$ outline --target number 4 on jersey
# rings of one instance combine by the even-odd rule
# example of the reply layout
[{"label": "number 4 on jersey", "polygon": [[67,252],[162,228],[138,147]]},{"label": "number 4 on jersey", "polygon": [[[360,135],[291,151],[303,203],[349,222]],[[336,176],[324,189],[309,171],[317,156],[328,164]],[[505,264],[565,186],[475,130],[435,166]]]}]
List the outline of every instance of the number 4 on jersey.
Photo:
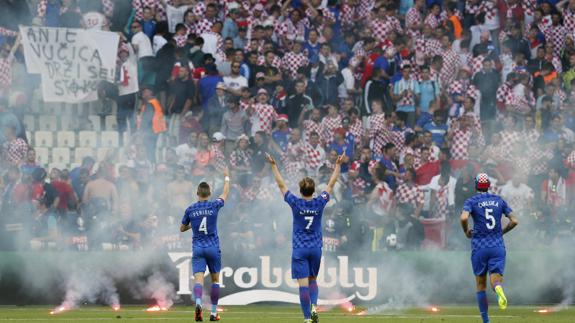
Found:
[{"label": "number 4 on jersey", "polygon": [[198,230],[201,232],[202,232],[207,235],[208,234],[207,225],[207,217],[203,217],[202,221],[201,222]]}]

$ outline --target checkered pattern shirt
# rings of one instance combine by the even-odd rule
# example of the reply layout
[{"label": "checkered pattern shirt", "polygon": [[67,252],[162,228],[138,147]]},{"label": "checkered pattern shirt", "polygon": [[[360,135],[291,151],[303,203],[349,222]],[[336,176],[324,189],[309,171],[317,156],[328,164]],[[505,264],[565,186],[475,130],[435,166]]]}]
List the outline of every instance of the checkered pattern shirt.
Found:
[{"label": "checkered pattern shirt", "polygon": [[409,90],[411,91],[404,96],[400,97],[402,98],[397,102],[397,106],[415,106],[416,102],[415,101],[416,97],[415,96],[415,91],[417,84],[417,80],[411,78],[408,80],[402,79],[395,84],[398,88],[398,96],[405,90]]},{"label": "checkered pattern shirt", "polygon": [[235,149],[230,155],[230,165],[233,167],[251,167],[252,155],[252,154],[251,150],[247,150]]},{"label": "checkered pattern shirt", "polygon": [[512,88],[509,83],[505,82],[498,88],[498,89],[496,93],[496,101],[500,104],[508,105],[513,99],[513,95]]},{"label": "checkered pattern shirt", "polygon": [[187,41],[187,36],[183,35],[176,35],[172,38],[175,40],[177,47],[182,48],[186,45]]},{"label": "checkered pattern shirt", "polygon": [[397,187],[396,194],[396,198],[398,203],[407,204],[411,205],[416,209],[418,205],[422,205],[424,202],[424,192],[417,186],[413,184],[409,184],[404,182]]},{"label": "checkered pattern shirt", "polygon": [[226,166],[226,158],[223,152],[220,148],[216,146],[212,146],[212,150],[214,158],[212,160],[213,165],[217,172],[223,172]]},{"label": "checkered pattern shirt", "polygon": [[480,7],[480,12],[484,12],[485,14],[485,22],[488,23],[496,19],[498,14],[498,10],[496,4],[490,1],[479,1],[481,2]]},{"label": "checkered pattern shirt", "polygon": [[287,19],[279,25],[277,33],[279,37],[286,37],[289,39],[301,40],[301,41],[305,40],[305,31],[308,26],[309,28],[309,22],[306,17],[295,25],[291,19]]},{"label": "checkered pattern shirt", "polygon": [[468,62],[472,72],[472,77],[482,69],[482,66],[484,61],[486,57],[483,55],[479,55],[475,57],[472,57]]},{"label": "checkered pattern shirt", "polygon": [[436,201],[432,210],[431,210],[433,217],[437,218],[446,217],[447,215],[449,202],[448,185],[442,185],[436,192]]},{"label": "checkered pattern shirt", "polygon": [[285,72],[288,73],[289,77],[293,79],[297,76],[297,70],[301,67],[307,66],[309,62],[307,56],[303,53],[295,54],[297,53],[289,52],[284,55],[282,62],[282,67]]},{"label": "checkered pattern shirt", "polygon": [[305,154],[305,165],[307,170],[312,174],[316,173],[317,171],[323,163],[325,158],[325,150],[318,144],[315,148],[311,145],[306,143],[304,146]]},{"label": "checkered pattern shirt", "polygon": [[3,146],[3,159],[10,164],[15,166],[19,166],[23,161],[27,154],[28,148],[28,144],[24,140],[20,138],[16,138],[8,142],[5,142]]},{"label": "checkered pattern shirt", "polygon": [[355,139],[355,144],[357,145],[361,143],[362,138],[364,134],[364,130],[362,120],[358,119],[352,124],[350,124],[349,131],[354,137]]},{"label": "checkered pattern shirt", "polygon": [[474,3],[470,2],[472,1],[467,0],[465,4],[465,12],[471,15],[477,15],[479,12],[480,14],[480,2]]},{"label": "checkered pattern shirt", "polygon": [[204,18],[200,20],[195,24],[195,34],[198,35],[202,35],[200,34],[211,32],[214,21],[207,18]]},{"label": "checkered pattern shirt", "polygon": [[15,56],[9,55],[8,57],[4,58],[0,58],[0,88],[4,88],[7,89],[11,87],[12,83],[12,68],[14,57]]},{"label": "checkered pattern shirt", "polygon": [[320,136],[323,142],[328,143],[332,142],[334,138],[334,130],[341,127],[342,120],[340,114],[335,117],[330,117],[329,115],[324,117],[321,123],[321,132]]},{"label": "checkered pattern shirt", "polygon": [[553,25],[547,29],[544,34],[546,41],[552,43],[554,46],[554,50],[553,52],[554,56],[560,56],[562,50],[564,46],[565,39],[568,33],[568,29],[562,25],[553,26]]},{"label": "checkered pattern shirt", "polygon": [[470,129],[464,130],[459,129],[455,129],[453,132],[453,136],[451,141],[450,150],[453,160],[468,160],[468,151],[470,144],[472,140],[472,132]]},{"label": "checkered pattern shirt", "polygon": [[140,20],[143,19],[143,9],[146,7],[150,7],[155,13],[160,15],[161,19],[163,20],[167,19],[166,16],[165,9],[162,4],[160,0],[133,0],[132,3],[133,8],[136,10],[136,20]]},{"label": "checkered pattern shirt", "polygon": [[568,8],[563,11],[563,24],[566,30],[571,31],[575,30],[575,12]]},{"label": "checkered pattern shirt", "polygon": [[[270,65],[270,66],[278,69],[279,70],[281,69],[282,65],[282,60],[279,56],[275,55],[273,59]],[[262,55],[258,57],[257,65],[262,66],[268,66],[266,63],[265,56]]]},{"label": "checkered pattern shirt", "polygon": [[536,129],[525,129],[524,131],[523,129],[521,136],[526,143],[530,146],[535,145],[537,142],[540,136],[540,132]]},{"label": "checkered pattern shirt", "polygon": [[364,19],[370,17],[373,9],[374,9],[376,2],[376,0],[358,0],[357,2],[356,0],[357,6],[357,12],[358,18]]},{"label": "checkered pattern shirt", "polygon": [[322,132],[322,127],[320,122],[315,122],[311,120],[304,120],[302,124],[303,128],[304,137],[309,140],[309,137],[312,132],[316,132],[321,138]]},{"label": "checkered pattern shirt", "polygon": [[386,40],[390,32],[394,31],[397,27],[394,20],[388,18],[384,20],[382,19],[376,19],[371,22],[369,26],[372,32],[373,37],[377,39],[380,43]]},{"label": "checkered pattern shirt", "polygon": [[442,51],[441,44],[437,39],[433,38],[426,38],[422,36],[415,40],[415,49],[416,55],[419,55],[425,58],[431,58],[436,55],[441,55]]},{"label": "checkered pattern shirt", "polygon": [[441,86],[444,88],[448,88],[448,85],[454,80],[459,69],[459,58],[455,51],[450,48],[442,50],[441,55],[443,59],[443,65],[441,70],[440,75]]},{"label": "checkered pattern shirt", "polygon": [[10,37],[16,37],[18,36],[18,32],[10,30],[4,27],[0,27],[0,34],[1,36]]},{"label": "checkered pattern shirt", "polygon": [[407,146],[406,145],[400,153],[400,160],[404,160],[406,155],[412,155],[414,158],[414,168],[417,169],[422,165],[421,162],[421,153],[420,149],[414,149],[411,147]]},{"label": "checkered pattern shirt", "polygon": [[476,102],[479,98],[479,90],[468,80],[454,80],[449,87],[449,91],[448,91],[451,95],[455,94],[459,94],[465,97],[472,97]]},{"label": "checkered pattern shirt", "polygon": [[286,178],[291,181],[296,181],[298,178],[298,172],[303,169],[305,169],[306,163],[306,153],[305,144],[301,141],[297,143],[288,142],[286,149],[282,156],[282,160],[286,173]]},{"label": "checkered pattern shirt", "polygon": [[273,106],[268,104],[264,104],[256,103],[254,106],[254,112],[251,118],[252,124],[252,135],[259,131],[263,131],[269,135],[271,135],[272,131],[272,127],[273,121],[277,118],[277,114]]},{"label": "checkered pattern shirt", "polygon": [[[558,74],[563,72],[562,63],[560,57],[557,55],[549,56],[548,54],[545,59],[549,62],[551,62]],[[531,83],[530,84],[531,86]]]},{"label": "checkered pattern shirt", "polygon": [[380,114],[372,114],[372,115],[368,117],[369,128],[368,131],[368,135],[370,139],[374,139],[378,133],[386,129],[385,118],[384,112]]},{"label": "checkered pattern shirt", "polygon": [[500,134],[501,140],[499,144],[502,150],[502,151],[507,152],[507,153],[512,151],[516,143],[517,143],[523,140],[525,138],[522,138],[521,133],[513,130],[506,129],[506,130],[501,131]]},{"label": "checkered pattern shirt", "polygon": [[355,7],[350,5],[346,3],[343,3],[341,7],[341,13],[340,17],[342,25],[345,29],[348,29],[353,26],[355,17],[357,12]]},{"label": "checkered pattern shirt", "polygon": [[440,19],[436,16],[430,13],[431,14],[428,14],[424,21],[424,24],[431,26],[432,29],[437,29],[441,24],[441,23]]},{"label": "checkered pattern shirt", "polygon": [[405,17],[407,33],[413,38],[414,38],[418,37],[420,33],[419,30],[415,30],[411,28],[414,26],[419,26],[419,23],[420,25],[422,18],[423,20],[422,14],[417,8],[413,7],[411,7],[407,12]]}]

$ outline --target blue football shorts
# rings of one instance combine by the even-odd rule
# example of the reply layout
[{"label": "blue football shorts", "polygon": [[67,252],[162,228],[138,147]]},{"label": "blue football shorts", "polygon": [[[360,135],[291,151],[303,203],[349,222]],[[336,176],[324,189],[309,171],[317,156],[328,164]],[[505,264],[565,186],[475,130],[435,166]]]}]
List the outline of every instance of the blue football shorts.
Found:
[{"label": "blue football shorts", "polygon": [[482,276],[489,272],[491,274],[497,274],[504,275],[506,256],[506,252],[505,248],[497,247],[493,248],[488,248],[480,249],[472,251],[471,258],[472,265],[475,276]]},{"label": "blue football shorts", "polygon": [[210,273],[219,273],[221,269],[221,252],[218,246],[213,247],[199,248],[193,248],[192,263],[193,274],[200,273],[200,272],[204,273],[206,271],[206,267],[208,268]]},{"label": "blue football shorts", "polygon": [[307,278],[311,276],[316,277],[318,276],[321,261],[322,253],[322,248],[298,248],[292,250],[292,264],[291,268],[292,272],[292,279],[298,279]]}]

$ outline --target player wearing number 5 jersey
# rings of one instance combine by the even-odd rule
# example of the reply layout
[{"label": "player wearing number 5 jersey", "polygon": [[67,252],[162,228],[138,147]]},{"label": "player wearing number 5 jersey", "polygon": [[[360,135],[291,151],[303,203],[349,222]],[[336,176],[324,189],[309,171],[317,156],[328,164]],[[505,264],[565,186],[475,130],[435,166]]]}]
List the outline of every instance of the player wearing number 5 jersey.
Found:
[{"label": "player wearing number 5 jersey", "polygon": [[[499,307],[504,310],[507,306],[507,300],[502,287],[505,264],[506,251],[503,239],[503,235],[513,229],[518,223],[517,219],[512,215],[512,210],[500,196],[487,193],[490,186],[490,179],[485,173],[477,174],[475,181],[477,194],[465,201],[461,218],[462,227],[467,237],[471,239],[472,250],[471,259],[473,271],[476,277],[477,291],[477,300],[483,322],[489,322],[488,311],[488,303],[486,294],[487,274],[489,272],[492,289],[497,293]],[[509,222],[503,229],[501,221],[503,214],[509,218]],[[470,215],[473,219],[473,230],[469,229],[468,222]]]},{"label": "player wearing number 5 jersey", "polygon": [[193,291],[196,304],[195,315],[195,321],[203,321],[202,306],[202,296],[205,270],[207,265],[209,270],[212,282],[211,291],[211,299],[212,307],[210,317],[210,321],[219,321],[220,318],[217,312],[217,306],[219,298],[219,275],[221,268],[221,254],[217,229],[217,220],[219,210],[223,207],[228,195],[230,186],[230,180],[228,170],[224,169],[224,185],[223,192],[218,199],[210,201],[211,191],[210,186],[204,182],[200,183],[198,187],[197,194],[199,201],[193,204],[187,208],[183,217],[180,229],[182,233],[192,228],[193,235],[192,242],[193,248],[192,263],[194,278],[194,286]]},{"label": "player wearing number 5 jersey", "polygon": [[293,217],[292,256],[292,278],[298,280],[301,307],[304,315],[304,322],[312,322],[317,323],[319,319],[316,309],[319,291],[316,279],[319,271],[322,253],[322,247],[323,243],[321,226],[324,207],[329,201],[332,190],[339,176],[342,162],[347,162],[348,157],[344,154],[338,157],[335,168],[326,188],[319,196],[314,197],[315,185],[313,179],[306,177],[300,181],[299,186],[302,197],[298,198],[288,190],[274,159],[267,153],[266,157],[272,168],[276,182],[285,200],[291,208]]}]

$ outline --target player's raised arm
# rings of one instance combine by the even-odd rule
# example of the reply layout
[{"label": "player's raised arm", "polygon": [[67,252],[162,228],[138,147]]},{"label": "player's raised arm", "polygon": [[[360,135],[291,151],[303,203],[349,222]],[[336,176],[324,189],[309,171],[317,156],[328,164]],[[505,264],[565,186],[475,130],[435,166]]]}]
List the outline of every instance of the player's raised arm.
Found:
[{"label": "player's raised arm", "polygon": [[503,229],[502,233],[505,234],[510,231],[514,229],[518,224],[518,219],[512,214],[507,215],[507,216],[509,219],[510,220],[506,227]]},{"label": "player's raised arm", "polygon": [[346,157],[345,150],[337,159],[335,165],[335,167],[327,186],[326,191],[327,193],[331,195],[331,194],[340,174],[341,169],[341,165]]},{"label": "player's raised arm", "polygon": [[274,177],[282,195],[285,195],[288,189],[281,175],[275,160],[269,153],[266,153],[266,160],[270,163],[274,176]]},{"label": "player's raised arm", "polygon": [[224,170],[224,186],[223,191],[219,198],[220,198],[225,201],[227,199],[229,192],[230,188],[230,184],[229,169],[226,167]]},{"label": "player's raised arm", "polygon": [[467,211],[463,211],[461,214],[460,219],[461,225],[463,230],[465,234],[468,238],[472,238],[473,232],[471,229],[470,230],[468,224],[470,213]]}]

